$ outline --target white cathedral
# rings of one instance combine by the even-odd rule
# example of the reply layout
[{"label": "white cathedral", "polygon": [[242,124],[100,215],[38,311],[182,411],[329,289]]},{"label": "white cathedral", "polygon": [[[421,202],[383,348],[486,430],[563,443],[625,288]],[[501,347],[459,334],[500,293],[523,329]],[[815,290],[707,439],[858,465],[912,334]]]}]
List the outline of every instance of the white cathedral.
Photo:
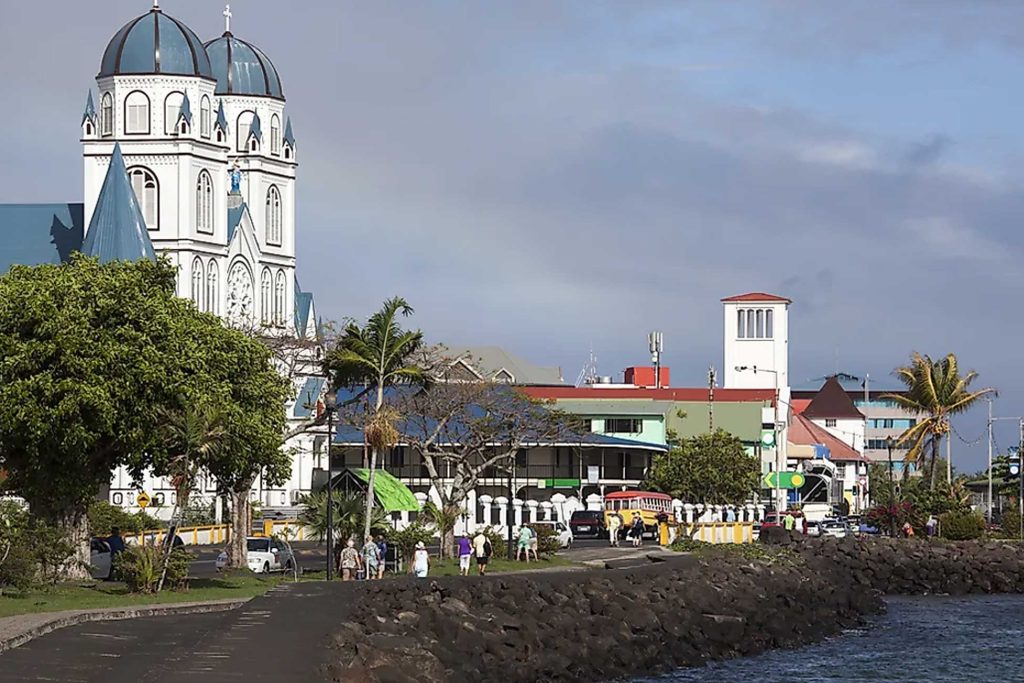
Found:
[{"label": "white cathedral", "polygon": [[[115,33],[103,53],[96,81],[96,95],[90,90],[81,123],[84,170],[84,202],[60,204],[0,205],[0,273],[14,264],[61,263],[77,250],[105,261],[165,256],[178,268],[177,294],[241,327],[315,342],[319,335],[312,294],[301,290],[296,274],[295,239],[295,190],[297,151],[280,78],[271,60],[258,47],[232,34],[230,6],[224,12],[225,30],[220,37],[203,42],[192,29],[163,11],[156,0],[148,12],[129,21]],[[296,454],[292,483],[269,492],[259,487],[256,493],[265,506],[291,506],[299,489],[309,487],[314,434],[287,444]],[[291,422],[307,417],[322,389],[323,380],[310,374],[296,381],[296,399],[288,408]],[[135,507],[135,489],[126,472],[115,472],[109,497],[113,504]],[[157,504],[172,505],[170,483],[148,478],[143,484]]]}]

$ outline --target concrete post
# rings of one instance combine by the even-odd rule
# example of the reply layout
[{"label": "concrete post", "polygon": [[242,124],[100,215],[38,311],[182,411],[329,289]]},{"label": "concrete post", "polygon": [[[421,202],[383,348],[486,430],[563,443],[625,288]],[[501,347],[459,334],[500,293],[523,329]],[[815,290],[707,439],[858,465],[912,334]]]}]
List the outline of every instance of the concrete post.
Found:
[{"label": "concrete post", "polygon": [[479,502],[482,507],[482,524],[485,526],[492,526],[492,509],[493,497],[489,495],[485,494],[479,497]]}]

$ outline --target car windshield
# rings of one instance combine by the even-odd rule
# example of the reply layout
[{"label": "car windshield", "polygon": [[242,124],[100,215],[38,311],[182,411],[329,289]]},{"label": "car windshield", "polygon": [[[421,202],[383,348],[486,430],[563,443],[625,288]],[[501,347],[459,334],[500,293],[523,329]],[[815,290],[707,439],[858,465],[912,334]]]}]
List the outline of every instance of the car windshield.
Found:
[{"label": "car windshield", "polygon": [[269,539],[247,539],[247,551],[252,552],[267,552],[269,549]]},{"label": "car windshield", "polygon": [[599,517],[600,513],[596,511],[575,511],[571,517],[571,521],[593,521]]}]

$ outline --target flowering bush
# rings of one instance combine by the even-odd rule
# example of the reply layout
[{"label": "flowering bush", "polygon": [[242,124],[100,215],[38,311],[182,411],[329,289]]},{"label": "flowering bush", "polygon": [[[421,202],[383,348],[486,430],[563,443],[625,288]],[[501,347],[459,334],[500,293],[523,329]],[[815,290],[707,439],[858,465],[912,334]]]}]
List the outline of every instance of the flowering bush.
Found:
[{"label": "flowering bush", "polygon": [[911,503],[905,501],[892,504],[877,506],[868,511],[865,517],[869,525],[874,526],[881,531],[896,530],[901,529],[904,523],[910,522],[912,526],[915,525],[916,518],[915,509]]}]

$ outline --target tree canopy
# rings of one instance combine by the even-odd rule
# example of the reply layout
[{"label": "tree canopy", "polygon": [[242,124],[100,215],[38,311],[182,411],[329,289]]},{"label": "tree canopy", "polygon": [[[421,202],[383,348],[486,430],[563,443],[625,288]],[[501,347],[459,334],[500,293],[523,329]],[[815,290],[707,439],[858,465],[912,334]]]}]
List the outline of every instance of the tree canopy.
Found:
[{"label": "tree canopy", "polygon": [[745,503],[759,487],[760,464],[756,457],[747,454],[741,440],[720,429],[714,432],[683,439],[668,452],[654,457],[645,484],[653,490],[666,493],[685,502],[716,505]]}]

